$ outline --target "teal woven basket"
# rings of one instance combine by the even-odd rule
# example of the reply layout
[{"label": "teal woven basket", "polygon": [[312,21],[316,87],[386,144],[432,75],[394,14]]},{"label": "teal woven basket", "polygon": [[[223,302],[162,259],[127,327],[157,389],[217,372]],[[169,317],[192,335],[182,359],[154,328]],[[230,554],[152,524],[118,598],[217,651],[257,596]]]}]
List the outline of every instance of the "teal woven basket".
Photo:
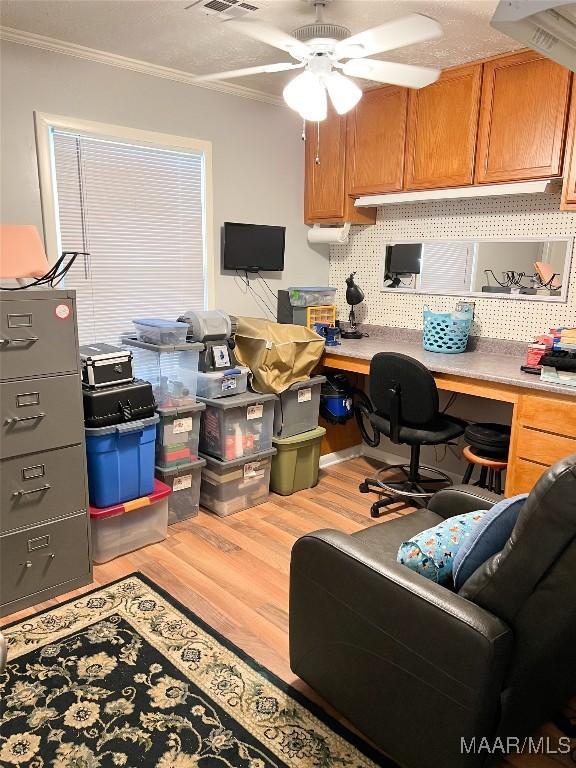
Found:
[{"label": "teal woven basket", "polygon": [[467,309],[452,313],[445,313],[433,312],[426,306],[424,312],[423,346],[427,351],[452,354],[465,352],[472,321],[472,309]]}]

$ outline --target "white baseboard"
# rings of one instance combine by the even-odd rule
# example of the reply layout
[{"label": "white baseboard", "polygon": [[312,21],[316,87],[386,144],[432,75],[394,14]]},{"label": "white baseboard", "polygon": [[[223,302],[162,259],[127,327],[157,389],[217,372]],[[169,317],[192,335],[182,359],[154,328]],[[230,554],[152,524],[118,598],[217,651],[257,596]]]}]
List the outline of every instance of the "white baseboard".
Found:
[{"label": "white baseboard", "polygon": [[[319,468],[324,468],[355,458],[362,456],[375,459],[383,465],[405,464],[410,462],[408,457],[390,453],[379,448],[373,448],[363,443],[339,451],[330,453],[320,457]],[[455,483],[461,483],[461,474],[447,471],[442,469],[452,480]]]},{"label": "white baseboard", "polygon": [[319,464],[320,468],[323,468],[343,462],[350,459],[357,458],[363,455],[363,448],[362,444],[358,444],[358,445],[347,448],[340,451],[334,452],[321,456]]},{"label": "white baseboard", "polygon": [[[397,455],[383,450],[379,448],[373,448],[364,444],[362,455],[375,459],[384,464],[392,465],[397,464],[408,464],[410,460],[409,457]],[[441,471],[448,475],[454,483],[461,483],[461,474],[450,472],[442,468]],[[435,467],[434,463],[429,466]]]}]

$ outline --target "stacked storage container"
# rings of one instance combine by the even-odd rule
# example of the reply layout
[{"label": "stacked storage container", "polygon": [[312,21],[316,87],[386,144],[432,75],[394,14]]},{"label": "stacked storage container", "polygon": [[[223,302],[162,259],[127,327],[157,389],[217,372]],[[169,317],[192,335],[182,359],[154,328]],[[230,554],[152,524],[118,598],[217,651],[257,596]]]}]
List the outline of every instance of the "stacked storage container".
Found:
[{"label": "stacked storage container", "polygon": [[290,388],[279,395],[275,407],[273,444],[277,452],[272,461],[270,486],[272,491],[282,495],[286,495],[315,486],[318,481],[319,464],[321,443],[326,430],[318,425],[321,386],[327,379],[323,376],[314,376],[305,381],[295,383]]},{"label": "stacked storage container", "polygon": [[207,464],[202,476],[201,495],[200,499],[202,506],[221,515],[227,515],[262,503],[268,495],[270,472],[270,456],[275,452],[272,448],[272,441],[275,395],[246,393],[213,399],[203,399],[206,409],[202,414],[200,437],[200,451]]},{"label": "stacked storage container", "polygon": [[206,406],[200,402],[180,408],[159,407],[158,412],[160,419],[157,429],[156,452],[156,477],[171,488],[172,493],[168,501],[168,525],[199,515],[200,479],[202,469],[206,462],[198,456],[201,415]]},{"label": "stacked storage container", "polygon": [[143,321],[137,321],[136,326],[140,337],[126,336],[122,339],[132,350],[137,373],[151,380],[157,403],[158,422],[156,436],[156,478],[170,489],[171,493],[168,499],[168,525],[197,515],[199,510],[200,484],[201,471],[205,463],[198,455],[200,421],[205,405],[196,401],[198,378],[198,358],[203,345],[185,342],[187,323],[172,323],[170,327],[162,326],[157,332]]},{"label": "stacked storage container", "polygon": [[263,503],[267,500],[269,493],[271,466],[271,458],[275,452],[273,448],[248,457],[229,461],[222,461],[209,456],[204,457],[207,465],[202,474],[200,501],[201,505],[221,516],[227,516]]},{"label": "stacked storage container", "polygon": [[81,347],[84,408],[93,560],[103,562],[165,538],[167,526],[167,498],[171,489],[154,481],[155,440],[158,417],[154,412],[155,404],[150,382],[133,378],[132,355],[128,351],[105,344],[95,344]]}]

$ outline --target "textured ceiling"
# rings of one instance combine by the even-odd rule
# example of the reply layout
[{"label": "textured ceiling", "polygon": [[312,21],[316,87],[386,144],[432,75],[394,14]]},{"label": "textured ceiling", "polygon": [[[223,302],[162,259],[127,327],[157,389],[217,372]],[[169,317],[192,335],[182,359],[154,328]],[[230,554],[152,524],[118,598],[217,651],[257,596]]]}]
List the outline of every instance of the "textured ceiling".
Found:
[{"label": "textured ceiling", "polygon": [[[202,13],[198,8],[183,10],[192,0],[1,0],[0,17],[2,25],[192,73],[199,74],[288,60],[287,55],[264,44],[245,38],[226,28],[226,23]],[[488,25],[498,0],[333,0],[326,11],[326,19],[347,26],[354,33],[412,12],[420,12],[435,18],[442,24],[445,34],[441,39],[389,52],[379,57],[395,61],[436,66],[443,68],[517,48],[517,44]],[[314,15],[308,0],[250,0],[260,8],[252,16],[289,32],[298,26],[313,21]],[[279,94],[291,73],[278,73],[235,80],[239,84],[273,94]]]}]

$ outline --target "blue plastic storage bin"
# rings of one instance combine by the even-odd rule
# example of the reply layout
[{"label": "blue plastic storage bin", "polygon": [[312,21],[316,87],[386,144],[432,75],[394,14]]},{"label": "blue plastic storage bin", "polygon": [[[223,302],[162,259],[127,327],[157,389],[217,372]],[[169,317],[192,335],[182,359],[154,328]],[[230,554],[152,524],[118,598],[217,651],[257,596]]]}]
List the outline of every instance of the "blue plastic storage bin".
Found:
[{"label": "blue plastic storage bin", "polygon": [[156,426],[160,417],[156,415],[148,418],[107,427],[86,429],[86,444],[89,493],[91,505],[99,508],[111,506],[145,496],[151,493],[154,487],[154,477]]}]

